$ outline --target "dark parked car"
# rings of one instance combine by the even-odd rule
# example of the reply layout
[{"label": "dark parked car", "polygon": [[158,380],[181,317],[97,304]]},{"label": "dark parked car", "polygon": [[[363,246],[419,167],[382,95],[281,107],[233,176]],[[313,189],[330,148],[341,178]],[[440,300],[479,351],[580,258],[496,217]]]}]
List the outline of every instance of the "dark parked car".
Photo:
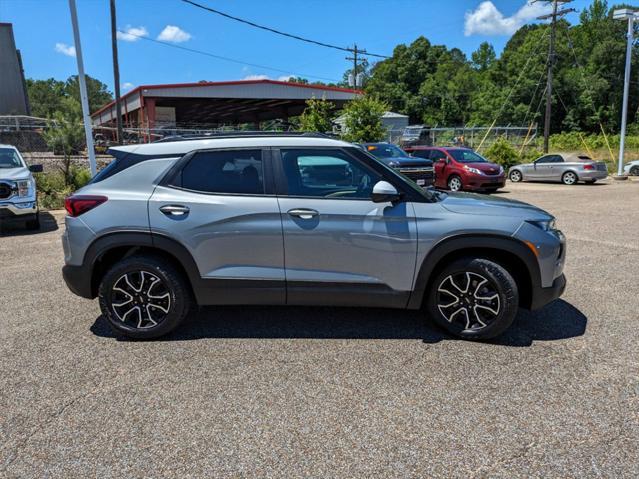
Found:
[{"label": "dark parked car", "polygon": [[415,146],[405,148],[411,155],[429,159],[434,162],[435,178],[435,186],[439,188],[447,188],[453,191],[480,191],[493,192],[505,186],[505,175],[503,167],[489,161],[469,148],[451,147],[436,147]]},{"label": "dark parked car", "polygon": [[434,182],[434,175],[433,162],[428,159],[410,156],[400,148],[393,144],[383,143],[365,143],[361,145],[365,150],[389,166],[395,169],[422,187],[431,186]]}]

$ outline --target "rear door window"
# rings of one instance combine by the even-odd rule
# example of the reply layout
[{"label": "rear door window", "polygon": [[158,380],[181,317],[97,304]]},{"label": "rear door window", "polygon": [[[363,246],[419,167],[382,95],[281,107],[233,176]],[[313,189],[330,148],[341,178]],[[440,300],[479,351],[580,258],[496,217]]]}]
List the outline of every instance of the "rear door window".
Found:
[{"label": "rear door window", "polygon": [[228,194],[250,194],[255,195],[264,194],[264,178],[262,156],[261,150],[230,150],[226,151],[207,151],[195,153],[186,166],[182,170],[179,181],[181,187],[190,190],[209,193]]}]

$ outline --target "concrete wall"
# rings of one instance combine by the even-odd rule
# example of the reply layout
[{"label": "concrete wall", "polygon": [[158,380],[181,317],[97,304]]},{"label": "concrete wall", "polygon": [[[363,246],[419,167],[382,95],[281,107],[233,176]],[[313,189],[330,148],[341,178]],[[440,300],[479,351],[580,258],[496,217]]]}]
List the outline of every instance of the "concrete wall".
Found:
[{"label": "concrete wall", "polygon": [[29,111],[28,102],[26,94],[21,62],[14,40],[12,25],[8,23],[0,23],[0,115],[28,115]]}]

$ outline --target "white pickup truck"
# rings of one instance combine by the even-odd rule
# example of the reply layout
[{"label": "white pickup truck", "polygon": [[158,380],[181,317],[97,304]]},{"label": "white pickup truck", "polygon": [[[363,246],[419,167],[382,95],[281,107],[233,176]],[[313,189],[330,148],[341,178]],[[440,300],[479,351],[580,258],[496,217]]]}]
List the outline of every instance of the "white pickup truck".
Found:
[{"label": "white pickup truck", "polygon": [[36,230],[40,228],[39,215],[36,193],[36,184],[32,172],[42,172],[42,165],[33,165],[28,167],[17,149],[13,146],[0,144],[0,224],[12,221],[19,221],[24,223],[27,229]]}]

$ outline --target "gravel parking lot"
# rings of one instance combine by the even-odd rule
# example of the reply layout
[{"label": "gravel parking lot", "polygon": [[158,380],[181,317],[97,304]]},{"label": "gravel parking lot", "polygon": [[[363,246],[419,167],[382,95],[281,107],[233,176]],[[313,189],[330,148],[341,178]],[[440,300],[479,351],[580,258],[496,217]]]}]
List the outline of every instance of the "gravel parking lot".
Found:
[{"label": "gravel parking lot", "polygon": [[534,313],[522,312],[507,335],[489,343],[470,343],[449,338],[413,312],[319,308],[230,307],[206,310],[171,337],[151,342],[122,341],[114,337],[100,316],[97,303],[72,296],[61,279],[63,214],[46,214],[43,232],[33,234],[11,229],[0,235],[0,477],[222,477],[226,476],[295,477],[560,476],[638,477],[639,469],[639,181],[588,185],[509,184],[501,196],[520,199],[540,206],[555,214],[568,239],[567,290],[563,298]]}]

